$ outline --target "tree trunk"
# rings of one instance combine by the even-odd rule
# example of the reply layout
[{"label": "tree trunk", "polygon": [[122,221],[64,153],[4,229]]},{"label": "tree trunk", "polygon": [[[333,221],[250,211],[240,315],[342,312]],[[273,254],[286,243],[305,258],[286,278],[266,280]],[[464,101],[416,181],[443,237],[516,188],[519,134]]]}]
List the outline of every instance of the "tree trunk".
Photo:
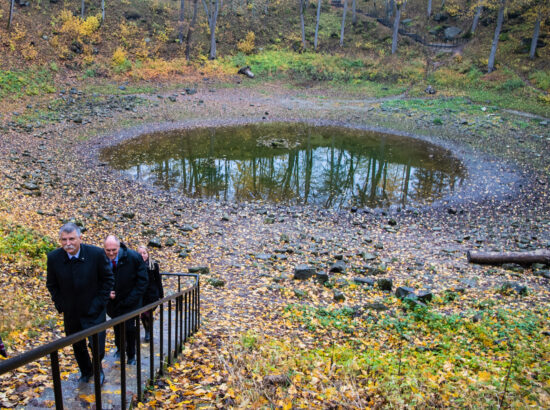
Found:
[{"label": "tree trunk", "polygon": [[537,19],[535,23],[534,31],[532,40],[531,44],[530,53],[529,55],[530,59],[534,59],[538,40],[540,31],[541,18],[541,14],[540,13],[537,15]]},{"label": "tree trunk", "polygon": [[529,252],[492,252],[470,251],[467,252],[467,258],[469,263],[488,264],[496,265],[506,263],[529,264],[537,263],[550,264],[550,251],[541,249]]},{"label": "tree trunk", "polygon": [[356,3],[356,0],[353,0],[352,3],[352,24],[354,27],[357,23]]},{"label": "tree trunk", "polygon": [[216,58],[216,47],[215,32],[216,28],[219,9],[219,0],[211,0],[211,10],[209,10],[208,5],[205,0],[203,0],[203,3],[207,17],[209,25],[210,33],[210,46],[209,59],[212,60]]},{"label": "tree trunk", "polygon": [[483,8],[482,6],[477,6],[476,9],[472,25],[471,30],[470,29],[471,34],[474,34],[478,24]]},{"label": "tree trunk", "polygon": [[191,23],[188,30],[186,41],[186,50],[185,52],[186,60],[190,61],[190,51],[191,37],[195,27],[197,15],[197,10],[198,0],[194,0],[193,3],[193,15]]},{"label": "tree trunk", "polygon": [[300,0],[300,24],[301,30],[302,46],[303,50],[306,50],[305,28],[304,15],[305,0]]},{"label": "tree trunk", "polygon": [[314,42],[314,49],[317,50],[318,42],[318,36],[320,19],[321,9],[322,0],[318,0],[317,7],[316,24]]},{"label": "tree trunk", "polygon": [[179,37],[178,37],[180,45],[183,45],[183,39],[184,19],[184,8],[185,0],[181,0],[180,3],[180,8],[178,24],[179,28]]},{"label": "tree trunk", "polygon": [[343,14],[342,19],[341,28],[340,43],[339,43],[341,48],[343,46],[344,38],[344,34],[345,24],[347,9],[347,0],[344,0]]},{"label": "tree trunk", "polygon": [[428,18],[430,18],[432,11],[432,0],[428,0],[427,15]]},{"label": "tree trunk", "polygon": [[102,21],[102,25],[105,20],[105,0],[101,0],[101,5]]},{"label": "tree trunk", "polygon": [[84,19],[85,13],[85,0],[82,0],[81,3],[81,19]]},{"label": "tree trunk", "polygon": [[401,5],[397,4],[396,7],[396,11],[393,28],[392,43],[392,49],[391,54],[395,54],[397,50],[398,36],[398,30],[400,22],[401,12]]},{"label": "tree trunk", "polygon": [[494,70],[494,66],[496,53],[498,46],[499,38],[503,23],[506,0],[501,0],[501,4],[498,12],[497,23],[492,44],[491,50],[488,63],[488,72],[490,73]]},{"label": "tree trunk", "polygon": [[8,31],[11,27],[13,16],[14,4],[15,0],[11,0],[10,3],[10,7],[8,23],[7,27]]}]

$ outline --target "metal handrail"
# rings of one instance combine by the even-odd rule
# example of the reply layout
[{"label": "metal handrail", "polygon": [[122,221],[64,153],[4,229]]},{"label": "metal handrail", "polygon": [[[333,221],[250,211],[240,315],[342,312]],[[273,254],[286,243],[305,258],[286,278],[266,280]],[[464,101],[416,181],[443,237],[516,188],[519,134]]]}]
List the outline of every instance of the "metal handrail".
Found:
[{"label": "metal handrail", "polygon": [[[63,407],[58,351],[80,341],[92,336],[92,354],[94,375],[96,407],[101,409],[101,388],[99,372],[100,368],[99,351],[99,333],[120,324],[121,346],[125,346],[125,322],[138,319],[141,314],[149,311],[152,313],[157,306],[161,306],[160,311],[160,363],[159,374],[163,375],[163,364],[164,354],[163,349],[164,341],[163,328],[164,304],[168,303],[168,341],[167,364],[171,364],[172,359],[171,336],[172,301],[175,301],[176,317],[176,331],[174,335],[174,358],[181,352],[184,342],[200,328],[200,283],[198,274],[170,273],[162,273],[163,276],[178,276],[178,292],[128,313],[49,343],[36,348],[4,361],[0,362],[0,375],[7,373],[50,354],[56,409],[62,409]],[[137,369],[136,373],[137,377],[138,401],[142,400],[141,383],[141,356],[139,329],[138,325],[138,334],[136,339]],[[121,349],[121,407],[126,408],[125,349]],[[153,327],[149,328],[150,341],[150,380],[154,380],[154,358]],[[193,286],[182,291],[180,277],[195,277],[195,282]]]}]

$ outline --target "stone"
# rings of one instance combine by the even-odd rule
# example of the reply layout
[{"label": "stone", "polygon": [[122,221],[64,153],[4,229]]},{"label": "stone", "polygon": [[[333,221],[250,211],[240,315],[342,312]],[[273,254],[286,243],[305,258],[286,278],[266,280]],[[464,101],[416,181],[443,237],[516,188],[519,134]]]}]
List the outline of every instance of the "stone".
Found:
[{"label": "stone", "polygon": [[193,267],[189,267],[188,270],[189,273],[208,274],[210,273],[210,270],[208,266],[197,266]]},{"label": "stone", "polygon": [[382,278],[377,280],[377,284],[379,289],[383,291],[391,291],[392,289],[393,283],[392,279],[384,278]]},{"label": "stone", "polygon": [[425,90],[425,93],[432,95],[436,93],[436,90],[430,85],[429,84]]},{"label": "stone", "polygon": [[227,282],[223,279],[217,278],[211,278],[207,281],[211,286],[216,287],[224,287],[226,283]]},{"label": "stone", "polygon": [[371,260],[375,260],[377,257],[376,255],[366,252],[368,253],[362,253],[361,255],[363,259],[367,261]]},{"label": "stone", "polygon": [[342,291],[336,290],[335,289],[333,296],[334,300],[338,302],[342,302],[345,300],[345,296]]},{"label": "stone", "polygon": [[444,36],[446,40],[453,40],[459,36],[461,33],[462,31],[463,30],[455,26],[450,26],[452,27],[447,27],[444,31]]},{"label": "stone", "polygon": [[133,219],[135,217],[135,213],[133,212],[125,212],[121,215],[125,218],[129,219]]},{"label": "stone", "polygon": [[520,284],[516,282],[506,282],[501,286],[500,290],[505,293],[510,292],[514,292],[520,295],[527,295],[528,291],[527,286]]},{"label": "stone", "polygon": [[179,231],[185,232],[189,232],[193,231],[193,227],[191,225],[187,224],[184,225],[179,228],[181,230]]},{"label": "stone", "polygon": [[431,302],[433,298],[433,296],[432,292],[425,290],[421,291],[418,291],[416,295],[418,300],[424,303]]},{"label": "stone", "polygon": [[165,247],[166,246],[170,247],[175,245],[176,244],[176,240],[173,238],[168,238],[165,243]]},{"label": "stone", "polygon": [[375,282],[375,280],[371,278],[357,277],[352,280],[357,284],[362,285],[374,286]]},{"label": "stone", "polygon": [[302,264],[295,267],[294,272],[294,276],[293,278],[297,280],[306,280],[312,277],[316,272],[316,269],[317,268]]},{"label": "stone", "polygon": [[149,247],[158,248],[162,248],[162,243],[161,245],[160,239],[155,237],[149,240],[148,245]]},{"label": "stone", "polygon": [[396,290],[395,294],[399,299],[403,299],[411,294],[414,295],[414,293],[415,289],[408,287],[398,287]]},{"label": "stone", "polygon": [[376,302],[366,304],[364,307],[365,309],[379,311],[385,311],[389,310],[389,307],[384,304],[380,302],[374,301]]},{"label": "stone", "polygon": [[329,277],[328,273],[324,272],[316,272],[315,275],[315,280],[320,283],[324,283],[328,282],[329,278]]},{"label": "stone", "polygon": [[340,260],[330,266],[329,271],[331,273],[345,273],[346,269],[346,265],[344,261]]},{"label": "stone", "polygon": [[242,67],[238,70],[238,74],[241,74],[246,76],[249,78],[254,78],[255,76],[250,67],[248,66],[244,66],[246,67]]},{"label": "stone", "polygon": [[266,261],[272,258],[270,254],[260,253],[258,254],[256,254],[255,257],[256,259]]}]

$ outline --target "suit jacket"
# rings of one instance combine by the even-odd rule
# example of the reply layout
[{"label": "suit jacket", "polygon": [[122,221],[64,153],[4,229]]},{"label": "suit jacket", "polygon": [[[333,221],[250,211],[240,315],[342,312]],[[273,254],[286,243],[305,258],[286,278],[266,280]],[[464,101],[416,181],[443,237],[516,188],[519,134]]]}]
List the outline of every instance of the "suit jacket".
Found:
[{"label": "suit jacket", "polygon": [[152,303],[164,297],[163,287],[158,263],[155,261],[153,264],[153,269],[147,268],[148,278],[148,286],[145,292],[143,299],[143,306]]},{"label": "suit jacket", "polygon": [[147,266],[145,264],[142,257],[135,251],[129,249],[121,242],[118,258],[118,262],[114,272],[115,281],[114,288],[116,296],[115,299],[109,299],[107,307],[107,312],[112,318],[142,307],[142,299],[148,284]]},{"label": "suit jacket", "polygon": [[78,322],[84,329],[103,322],[106,318],[106,305],[114,285],[114,279],[112,269],[103,249],[92,245],[81,244],[79,258],[70,260],[64,248],[59,248],[47,254],[47,287],[57,310],[64,315],[66,329],[74,327]]}]

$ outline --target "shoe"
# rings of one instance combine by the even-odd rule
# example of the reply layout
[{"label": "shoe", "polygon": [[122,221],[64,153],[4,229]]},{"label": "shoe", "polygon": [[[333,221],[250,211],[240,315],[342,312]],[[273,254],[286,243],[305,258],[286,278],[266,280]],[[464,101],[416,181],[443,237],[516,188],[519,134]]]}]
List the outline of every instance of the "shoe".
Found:
[{"label": "shoe", "polygon": [[79,383],[88,383],[90,379],[92,376],[92,374],[88,374],[88,375],[81,374],[81,375],[78,380]]},{"label": "shoe", "polygon": [[99,376],[100,381],[100,385],[103,385],[105,381],[105,375],[103,370],[100,370],[100,376],[99,374],[100,378]]},{"label": "shoe", "polygon": [[132,365],[136,365],[137,363],[135,358],[133,356],[132,358],[128,358],[127,363],[127,364]]},{"label": "shoe", "polygon": [[144,342],[149,343],[150,341],[150,337],[149,333],[146,333],[144,338]]}]

